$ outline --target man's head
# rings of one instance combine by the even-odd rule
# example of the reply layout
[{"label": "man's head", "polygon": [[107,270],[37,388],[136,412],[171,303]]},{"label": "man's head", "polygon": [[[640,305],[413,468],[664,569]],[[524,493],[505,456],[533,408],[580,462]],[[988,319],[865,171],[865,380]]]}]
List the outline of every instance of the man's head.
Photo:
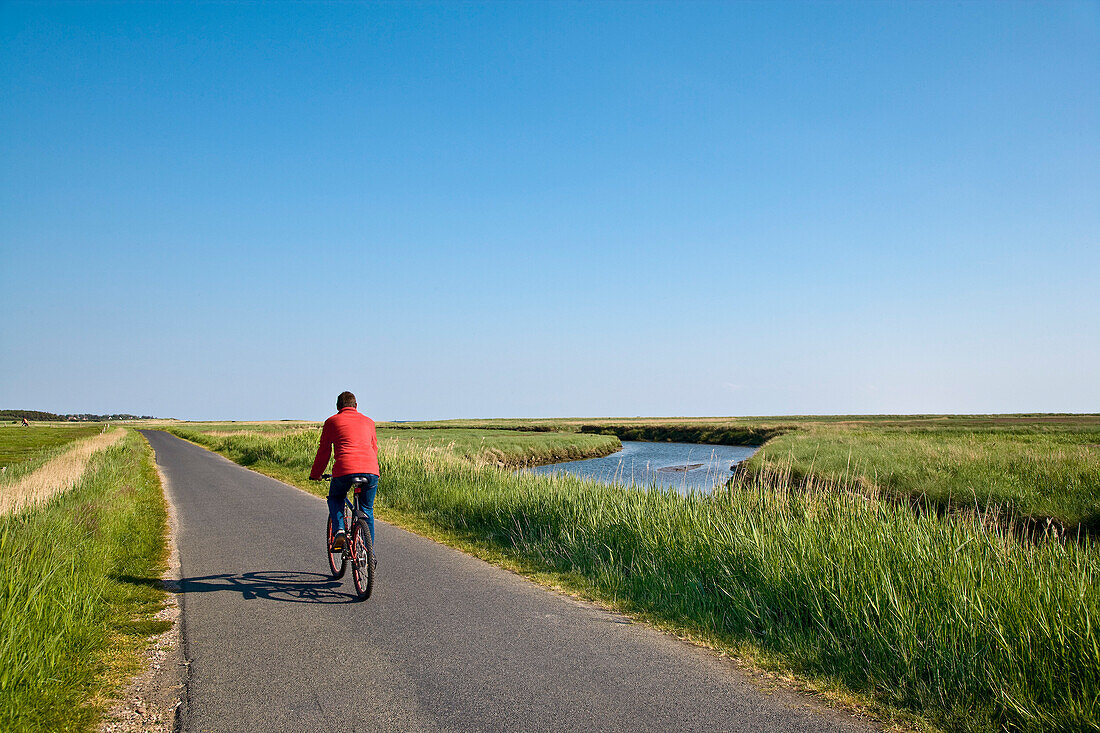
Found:
[{"label": "man's head", "polygon": [[344,391],[338,396],[336,405],[338,411],[346,407],[357,407],[355,395],[349,391]]}]

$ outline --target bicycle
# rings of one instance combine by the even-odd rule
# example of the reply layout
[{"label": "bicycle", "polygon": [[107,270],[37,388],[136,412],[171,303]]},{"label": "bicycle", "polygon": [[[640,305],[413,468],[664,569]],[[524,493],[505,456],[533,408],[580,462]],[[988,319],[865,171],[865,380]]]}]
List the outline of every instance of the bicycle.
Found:
[{"label": "bicycle", "polygon": [[[361,484],[353,483],[348,492],[343,512],[346,537],[342,550],[333,551],[334,530],[331,516],[327,519],[326,536],[326,548],[330,569],[335,579],[342,578],[350,560],[353,581],[359,600],[366,600],[372,593],[376,563],[369,527],[366,520],[366,516],[359,507],[359,491]],[[330,479],[332,474],[322,474],[322,480]],[[349,522],[348,517],[354,518]]]}]

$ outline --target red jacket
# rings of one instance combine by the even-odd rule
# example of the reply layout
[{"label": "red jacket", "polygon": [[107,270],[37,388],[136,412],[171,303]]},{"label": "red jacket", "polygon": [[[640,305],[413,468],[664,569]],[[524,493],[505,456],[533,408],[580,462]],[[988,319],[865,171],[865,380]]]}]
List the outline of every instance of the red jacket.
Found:
[{"label": "red jacket", "polygon": [[310,475],[311,480],[319,480],[327,465],[333,448],[335,448],[335,460],[332,473],[333,477],[364,473],[379,474],[378,447],[375,424],[370,418],[358,412],[355,407],[345,407],[324,422],[320,443]]}]

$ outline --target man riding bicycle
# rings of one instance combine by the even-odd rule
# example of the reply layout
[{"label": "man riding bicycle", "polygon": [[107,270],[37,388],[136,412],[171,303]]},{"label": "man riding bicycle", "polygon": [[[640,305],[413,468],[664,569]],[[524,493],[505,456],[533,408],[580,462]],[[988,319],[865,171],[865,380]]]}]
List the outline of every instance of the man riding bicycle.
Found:
[{"label": "man riding bicycle", "polygon": [[372,544],[374,540],[374,525],[373,506],[379,478],[378,449],[375,424],[370,418],[358,412],[356,398],[351,392],[345,391],[338,396],[336,405],[339,412],[325,420],[317,453],[310,474],[310,480],[320,480],[334,448],[335,458],[327,501],[332,525],[335,529],[332,551],[342,551],[346,540],[343,509],[348,490],[354,483],[359,491],[360,505],[367,518]]}]

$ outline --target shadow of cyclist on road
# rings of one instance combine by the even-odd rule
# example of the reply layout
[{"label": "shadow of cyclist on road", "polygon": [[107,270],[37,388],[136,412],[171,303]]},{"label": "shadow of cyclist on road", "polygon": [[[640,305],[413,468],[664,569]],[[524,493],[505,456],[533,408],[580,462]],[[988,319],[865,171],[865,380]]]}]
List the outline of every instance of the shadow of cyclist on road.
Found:
[{"label": "shadow of cyclist on road", "polygon": [[222,591],[239,592],[244,599],[262,599],[298,603],[315,603],[328,604],[357,602],[357,598],[352,594],[341,592],[342,582],[322,573],[286,571],[256,571],[238,574],[228,573],[169,580],[128,576],[117,576],[117,580],[140,585],[157,585],[171,592],[183,594]]}]

